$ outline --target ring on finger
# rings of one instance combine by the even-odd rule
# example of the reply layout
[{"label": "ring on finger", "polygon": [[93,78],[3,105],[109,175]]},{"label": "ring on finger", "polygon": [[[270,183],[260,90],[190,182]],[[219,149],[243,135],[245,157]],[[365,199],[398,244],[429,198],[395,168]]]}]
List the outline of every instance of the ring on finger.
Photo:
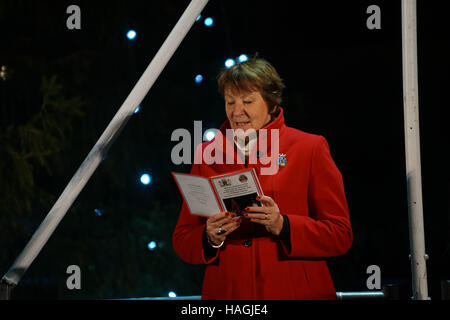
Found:
[{"label": "ring on finger", "polygon": [[220,226],[217,233],[215,234],[220,235],[221,235],[227,232],[226,231],[226,230],[221,227]]},{"label": "ring on finger", "polygon": [[269,219],[268,218],[268,214],[265,214],[265,220]]}]

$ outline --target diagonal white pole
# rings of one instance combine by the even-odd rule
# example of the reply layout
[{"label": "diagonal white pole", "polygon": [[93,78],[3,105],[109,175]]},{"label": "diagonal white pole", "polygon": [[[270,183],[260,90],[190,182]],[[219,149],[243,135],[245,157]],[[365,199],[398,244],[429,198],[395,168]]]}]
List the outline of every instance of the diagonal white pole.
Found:
[{"label": "diagonal white pole", "polygon": [[417,23],[416,0],[402,0],[402,39],[403,73],[404,111],[406,166],[408,213],[409,215],[409,228],[411,269],[412,275],[412,289],[413,295],[412,299],[417,300],[428,300],[427,276],[424,229],[422,195],[420,144],[419,117],[418,83],[417,58]]},{"label": "diagonal white pole", "polygon": [[192,0],[163,44],[120,108],[90,152],[68,184],[61,195],[7,273],[3,277],[1,281],[11,286],[17,285],[23,275],[29,267],[41,250],[94,172],[106,154],[108,150],[138,106],[144,98],[194,23],[196,19],[208,2],[208,0]]}]

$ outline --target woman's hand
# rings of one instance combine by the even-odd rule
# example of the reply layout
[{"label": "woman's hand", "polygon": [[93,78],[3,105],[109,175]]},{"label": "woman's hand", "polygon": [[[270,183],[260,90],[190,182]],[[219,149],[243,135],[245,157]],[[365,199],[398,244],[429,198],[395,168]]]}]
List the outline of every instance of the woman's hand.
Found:
[{"label": "woman's hand", "polygon": [[222,212],[209,218],[206,223],[206,230],[209,241],[215,245],[219,245],[225,240],[227,235],[228,235],[239,227],[241,219],[231,219],[237,215],[229,212]]},{"label": "woman's hand", "polygon": [[252,222],[258,223],[264,225],[267,231],[277,236],[279,235],[282,229],[284,220],[280,213],[279,209],[277,205],[272,198],[265,196],[257,197],[257,200],[262,201],[265,207],[254,206],[245,208],[247,213],[243,215]]}]

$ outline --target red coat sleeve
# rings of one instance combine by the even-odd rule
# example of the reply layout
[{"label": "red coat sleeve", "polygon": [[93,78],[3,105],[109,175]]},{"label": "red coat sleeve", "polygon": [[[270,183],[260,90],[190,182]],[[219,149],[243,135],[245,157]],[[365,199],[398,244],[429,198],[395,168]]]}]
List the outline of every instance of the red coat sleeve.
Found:
[{"label": "red coat sleeve", "polygon": [[309,216],[305,216],[292,214],[287,214],[289,221],[291,246],[290,251],[284,244],[283,247],[287,255],[293,257],[327,257],[341,255],[348,251],[353,241],[353,236],[349,216],[348,207],[345,195],[342,176],[331,157],[328,144],[324,137],[320,136],[312,152],[310,178],[308,190],[308,194]]},{"label": "red coat sleeve", "polygon": [[[175,251],[183,261],[192,264],[205,264],[213,262],[218,257],[220,249],[217,252],[216,256],[207,260],[205,258],[203,250],[203,239],[206,226],[206,218],[196,215],[192,215],[189,210],[185,201],[183,202],[178,221],[172,236],[172,242]],[[200,169],[200,165],[193,163],[190,174],[201,175]],[[199,151],[197,148],[196,157]]]}]

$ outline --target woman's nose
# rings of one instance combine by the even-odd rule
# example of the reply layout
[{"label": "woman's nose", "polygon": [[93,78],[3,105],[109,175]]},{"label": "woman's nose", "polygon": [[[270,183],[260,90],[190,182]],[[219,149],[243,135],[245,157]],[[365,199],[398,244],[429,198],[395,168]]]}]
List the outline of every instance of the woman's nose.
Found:
[{"label": "woman's nose", "polygon": [[238,115],[245,114],[245,111],[244,106],[242,102],[236,102],[234,107],[233,112],[235,116]]}]

